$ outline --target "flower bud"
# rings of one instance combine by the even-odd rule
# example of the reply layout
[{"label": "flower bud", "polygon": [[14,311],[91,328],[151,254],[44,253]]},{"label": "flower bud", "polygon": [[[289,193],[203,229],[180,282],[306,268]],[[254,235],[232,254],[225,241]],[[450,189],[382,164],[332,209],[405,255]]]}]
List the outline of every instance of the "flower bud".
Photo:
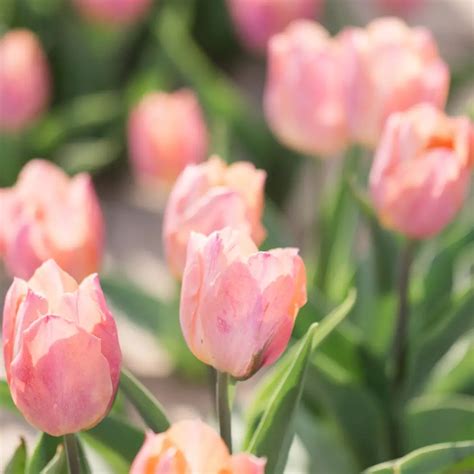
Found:
[{"label": "flower bud", "polygon": [[0,131],[15,132],[28,126],[45,110],[50,97],[50,75],[46,57],[39,41],[35,34],[25,29],[10,30],[0,38]]},{"label": "flower bud", "polygon": [[368,25],[366,29],[349,28],[340,33],[337,38],[344,54],[344,76],[346,80],[346,90],[347,110],[350,133],[354,141],[373,147],[377,144],[386,120],[392,113],[405,110],[419,103],[426,102],[443,109],[446,101],[449,83],[449,70],[439,55],[436,44],[429,31],[424,28],[410,28],[400,20],[393,18],[383,18],[374,21]]},{"label": "flower bud", "polygon": [[293,21],[300,19],[314,19],[320,11],[321,4],[321,0],[228,0],[229,9],[236,29],[240,37],[247,48],[260,52],[265,52],[269,39],[274,35],[281,32]]},{"label": "flower bud", "polygon": [[114,320],[106,305],[97,274],[89,275],[80,285],[53,261],[49,260],[42,265],[28,282],[16,278],[6,296],[3,317],[3,349],[7,378],[14,403],[30,423],[40,430],[54,436],[58,436],[92,428],[104,418],[111,407],[118,385],[121,361],[121,354]]},{"label": "flower bud", "polygon": [[257,458],[249,454],[230,455],[226,445],[215,431],[200,420],[183,420],[172,425],[166,432],[158,434],[148,432],[144,443],[132,465],[130,474],[164,473],[175,474],[264,474],[265,460]]},{"label": "flower bud", "polygon": [[176,276],[181,276],[185,265],[187,244],[192,231],[206,235],[228,226],[247,232],[258,245],[265,239],[265,230],[261,224],[264,202],[264,186],[266,175],[263,170],[258,170],[249,162],[238,162],[228,165],[215,155],[200,165],[188,166],[176,181],[165,210],[163,236],[165,251],[169,266]]},{"label": "flower bud", "polygon": [[332,155],[344,149],[347,144],[346,115],[344,99],[343,79],[345,72],[341,66],[341,52],[337,43],[330,38],[328,32],[317,23],[301,20],[291,24],[284,32],[273,37],[269,44],[268,70],[264,96],[264,107],[267,120],[272,130],[282,143],[302,153],[323,156]]},{"label": "flower bud", "polygon": [[193,92],[189,90],[181,90],[173,93],[151,93],[145,96],[131,112],[128,129],[128,135],[129,151],[131,163],[138,180],[145,184],[149,183],[155,185],[157,181],[172,184],[187,165],[199,163],[206,158],[208,143],[208,137],[207,128],[198,102]]},{"label": "flower bud", "polygon": [[255,245],[245,233],[226,228],[206,236],[194,233],[190,237],[181,293],[180,320],[182,331],[189,348],[198,359],[222,372],[227,373],[238,379],[246,379],[262,367],[271,364],[280,356],[287,346],[298,311],[306,302],[306,277],[304,264],[296,249],[288,248],[259,252]]},{"label": "flower bud", "polygon": [[370,189],[374,204],[383,225],[414,239],[424,239],[439,233],[454,217],[461,207],[467,194],[470,178],[470,173],[474,165],[474,155],[473,144],[474,133],[472,125],[467,117],[447,117],[430,104],[421,104],[405,112],[394,114],[389,118],[377,150],[370,174]]},{"label": "flower bud", "polygon": [[151,6],[152,0],[73,0],[77,8],[82,15],[92,21],[112,25],[130,24],[140,19],[148,11]]},{"label": "flower bud", "polygon": [[0,189],[0,207],[2,211],[0,222],[0,257],[3,257],[7,270],[11,275],[26,279],[30,278],[42,262],[52,258],[64,269],[79,280],[98,270],[102,256],[103,234],[103,218],[90,176],[82,173],[70,179],[58,166],[44,160],[31,160],[23,169],[15,186],[11,188]]}]

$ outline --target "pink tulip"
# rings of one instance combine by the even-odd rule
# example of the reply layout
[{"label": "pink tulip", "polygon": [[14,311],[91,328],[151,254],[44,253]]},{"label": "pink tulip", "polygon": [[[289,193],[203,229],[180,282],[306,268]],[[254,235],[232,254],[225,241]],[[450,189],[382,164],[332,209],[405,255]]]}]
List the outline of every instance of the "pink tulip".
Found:
[{"label": "pink tulip", "polygon": [[249,49],[261,52],[265,52],[269,39],[274,35],[281,32],[293,21],[300,19],[314,19],[320,11],[321,4],[321,0],[228,0],[229,9],[236,29],[243,42]]},{"label": "pink tulip", "polygon": [[334,154],[344,149],[347,144],[346,115],[344,99],[343,77],[346,73],[341,66],[341,51],[338,44],[330,38],[326,30],[316,23],[301,20],[291,24],[284,32],[273,37],[269,44],[269,63],[264,98],[264,106],[266,117],[272,130],[282,142],[300,152],[311,155],[325,156]]},{"label": "pink tulip", "polygon": [[51,90],[49,69],[46,57],[39,41],[35,34],[25,29],[16,29],[8,32],[0,38],[0,131],[14,132],[25,128],[41,115],[48,103]]},{"label": "pink tulip", "polygon": [[186,341],[193,354],[203,362],[238,379],[246,379],[262,367],[271,364],[280,356],[287,346],[298,311],[306,302],[306,277],[304,264],[296,249],[290,248],[260,252],[247,234],[227,228],[206,236],[194,233],[190,237],[181,293],[180,316],[181,327]]},{"label": "pink tulip", "polygon": [[0,257],[3,256],[7,270],[11,275],[26,279],[30,278],[41,263],[51,258],[55,259],[59,265],[79,280],[98,270],[102,256],[103,228],[103,219],[90,176],[84,173],[70,178],[57,166],[44,160],[32,160],[24,167],[15,186],[7,189],[0,189],[0,207],[2,214],[0,221]]},{"label": "pink tulip", "polygon": [[164,433],[156,434],[149,432],[143,445],[132,465],[130,474],[259,474],[264,474],[265,460],[257,458],[249,454],[230,455],[226,445],[213,429],[201,421],[197,420],[184,420],[174,424]]},{"label": "pink tulip", "polygon": [[249,233],[258,246],[265,239],[265,230],[261,224],[264,202],[264,186],[266,175],[263,170],[257,170],[252,164],[245,162],[237,162],[228,166],[219,157],[213,156],[205,163],[187,167],[178,179],[171,193],[165,212],[163,234],[164,247],[169,266],[175,275],[179,277],[182,275],[186,258],[186,250],[190,234],[194,231],[207,235],[214,231],[229,226]]},{"label": "pink tulip", "polygon": [[411,13],[418,9],[421,5],[425,3],[425,0],[375,0],[379,8],[383,11],[401,15],[406,15]]},{"label": "pink tulip", "polygon": [[444,107],[446,101],[449,83],[449,70],[439,55],[435,42],[429,31],[423,28],[410,28],[400,20],[393,18],[381,18],[370,23],[365,30],[354,28],[348,28],[337,37],[344,52],[344,63],[348,116],[350,132],[354,140],[366,145],[375,146],[378,142],[386,120],[392,113],[405,110],[419,103],[428,102],[440,108]]},{"label": "pink tulip", "polygon": [[449,118],[430,104],[421,104],[403,113],[394,114],[389,118],[376,153],[370,176],[370,185],[373,202],[382,222],[386,227],[416,239],[423,239],[437,234],[453,219],[461,207],[466,196],[470,179],[470,172],[474,165],[474,129],[468,118],[464,117]]},{"label": "pink tulip", "polygon": [[200,106],[193,92],[188,90],[181,90],[173,93],[150,93],[141,100],[131,113],[128,128],[128,138],[131,163],[136,175],[140,181],[154,185],[157,181],[172,184],[187,165],[199,163],[206,158],[208,143],[208,136],[207,129]]},{"label": "pink tulip", "polygon": [[3,318],[3,349],[7,378],[13,400],[18,408],[29,422],[40,430],[55,436],[72,433],[93,427],[105,417],[112,404],[118,385],[121,361],[121,355],[114,318],[108,309],[96,274],[88,276],[80,285],[53,261],[49,260],[42,265],[28,282],[21,279],[15,279],[6,296]]},{"label": "pink tulip", "polygon": [[129,24],[135,22],[145,15],[151,6],[152,0],[73,0],[77,8],[81,13],[85,17],[93,21],[111,25],[118,24]]}]

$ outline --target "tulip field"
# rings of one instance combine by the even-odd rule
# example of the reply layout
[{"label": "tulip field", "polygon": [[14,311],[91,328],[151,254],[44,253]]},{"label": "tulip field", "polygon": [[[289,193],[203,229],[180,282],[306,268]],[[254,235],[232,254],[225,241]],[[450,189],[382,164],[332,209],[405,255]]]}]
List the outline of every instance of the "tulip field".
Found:
[{"label": "tulip field", "polygon": [[18,474],[474,474],[474,185],[474,0],[0,0],[0,286],[2,354],[0,364],[0,473]]}]

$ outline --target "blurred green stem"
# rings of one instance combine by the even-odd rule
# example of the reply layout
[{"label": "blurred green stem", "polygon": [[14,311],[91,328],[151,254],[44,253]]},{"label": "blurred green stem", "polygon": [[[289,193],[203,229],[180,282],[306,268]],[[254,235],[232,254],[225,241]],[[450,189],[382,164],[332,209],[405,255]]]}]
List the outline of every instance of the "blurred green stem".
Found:
[{"label": "blurred green stem", "polygon": [[217,405],[217,410],[219,422],[220,434],[227,446],[230,452],[232,453],[231,417],[229,395],[229,378],[228,374],[217,371],[216,393]]},{"label": "blurred green stem", "polygon": [[65,434],[64,437],[64,444],[66,453],[68,470],[68,474],[81,474],[79,451],[78,443],[75,434]]},{"label": "blurred green stem", "polygon": [[396,392],[399,392],[405,373],[408,348],[407,337],[409,321],[409,296],[408,298],[410,274],[414,255],[415,243],[413,240],[407,240],[402,250],[400,264],[398,282],[398,309],[393,344],[393,387]]}]

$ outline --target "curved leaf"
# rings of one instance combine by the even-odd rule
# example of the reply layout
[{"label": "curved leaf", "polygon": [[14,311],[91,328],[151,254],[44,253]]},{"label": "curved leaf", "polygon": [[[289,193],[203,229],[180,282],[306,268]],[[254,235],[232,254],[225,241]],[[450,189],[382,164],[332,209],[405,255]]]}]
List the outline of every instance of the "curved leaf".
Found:
[{"label": "curved leaf", "polygon": [[[450,399],[441,399],[437,397],[421,397],[413,400],[408,407],[404,419],[403,427],[404,431],[404,451],[408,452],[424,446],[444,442],[456,442],[474,439],[474,397],[464,396],[458,396]],[[435,425],[441,429],[432,429]]]},{"label": "curved leaf", "polygon": [[26,472],[29,474],[38,474],[47,466],[56,454],[58,447],[62,441],[62,437],[54,437],[44,433],[42,433],[28,463]]},{"label": "curved leaf", "polygon": [[61,443],[57,448],[56,453],[50,461],[42,470],[40,474],[62,474],[67,472],[67,460],[64,448]]},{"label": "curved leaf", "polygon": [[363,472],[366,474],[451,474],[466,474],[474,470],[474,441],[454,443],[446,443],[429,446],[419,449],[399,459],[383,463],[372,467]]},{"label": "curved leaf", "polygon": [[143,431],[116,416],[110,415],[95,427],[81,434],[87,438],[90,437],[102,445],[119,454],[124,460],[130,464],[133,460],[144,442],[145,436]]},{"label": "curved leaf", "polygon": [[19,445],[16,449],[11,459],[8,463],[5,468],[4,474],[23,474],[25,473],[27,458],[26,444],[24,439],[22,437]]},{"label": "curved leaf", "polygon": [[149,428],[155,432],[161,432],[165,431],[169,428],[170,424],[160,403],[156,400],[148,389],[142,384],[126,369],[122,369],[120,380],[120,388],[139,413]]},{"label": "curved leaf", "polygon": [[[252,436],[247,435],[248,442],[244,448],[257,456],[265,456],[267,460],[267,471],[276,474],[284,471],[289,449],[294,435],[295,416],[297,411],[303,388],[306,371],[311,354],[347,315],[355,302],[355,291],[352,291],[343,303],[318,325],[314,324],[310,327],[305,337],[299,343],[295,349],[289,352],[280,365],[280,370],[272,374],[270,383],[266,383],[264,390],[265,395],[269,397],[264,411],[261,418],[257,424]],[[258,403],[262,403],[261,396]],[[273,386],[273,391],[268,387]]]}]

